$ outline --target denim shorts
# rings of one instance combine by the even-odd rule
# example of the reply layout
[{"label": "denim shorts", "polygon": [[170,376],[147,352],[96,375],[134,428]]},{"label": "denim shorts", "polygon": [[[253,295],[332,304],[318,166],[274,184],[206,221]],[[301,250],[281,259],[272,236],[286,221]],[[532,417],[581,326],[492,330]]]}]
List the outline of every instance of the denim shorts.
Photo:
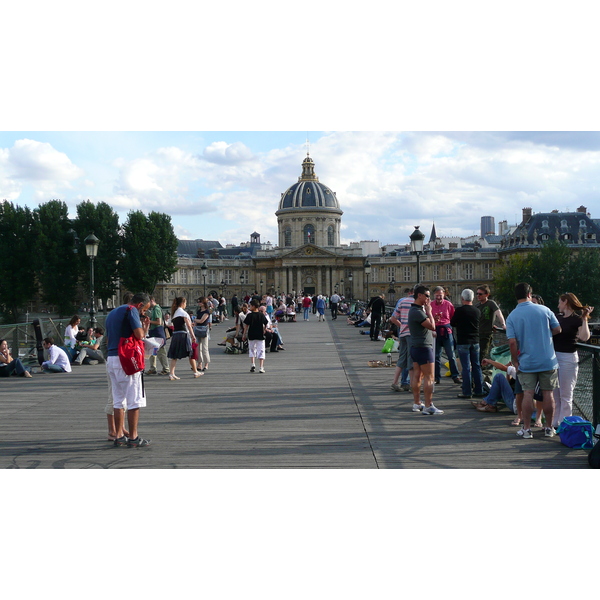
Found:
[{"label": "denim shorts", "polygon": [[416,347],[410,346],[410,354],[413,361],[420,365],[423,365],[435,362],[434,351],[432,347]]}]

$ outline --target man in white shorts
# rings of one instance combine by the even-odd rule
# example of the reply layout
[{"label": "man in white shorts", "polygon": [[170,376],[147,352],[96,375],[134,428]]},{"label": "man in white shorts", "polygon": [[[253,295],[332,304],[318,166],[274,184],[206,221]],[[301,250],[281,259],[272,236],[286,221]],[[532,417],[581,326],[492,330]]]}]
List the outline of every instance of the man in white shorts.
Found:
[{"label": "man in white shorts", "polygon": [[265,353],[265,333],[268,322],[267,317],[263,313],[259,311],[260,302],[254,298],[250,303],[250,311],[246,316],[244,322],[244,332],[241,340],[248,340],[249,355],[251,360],[251,365],[250,372],[254,373],[256,369],[255,363],[255,359],[259,358],[259,373],[265,373],[264,365]]},{"label": "man in white shorts", "polygon": [[[109,390],[112,394],[114,415],[115,437],[114,446],[143,447],[150,445],[150,441],[141,438],[138,434],[139,409],[146,406],[146,399],[144,391],[142,373],[138,372],[132,375],[126,375],[121,365],[118,353],[118,345],[121,338],[133,336],[139,340],[144,339],[147,335],[150,323],[149,317],[139,315],[149,307],[150,301],[149,296],[143,292],[133,296],[129,304],[125,304],[111,311],[106,320],[106,327],[108,355],[106,363],[109,380]],[[124,436],[124,409],[126,405],[130,437]]]}]

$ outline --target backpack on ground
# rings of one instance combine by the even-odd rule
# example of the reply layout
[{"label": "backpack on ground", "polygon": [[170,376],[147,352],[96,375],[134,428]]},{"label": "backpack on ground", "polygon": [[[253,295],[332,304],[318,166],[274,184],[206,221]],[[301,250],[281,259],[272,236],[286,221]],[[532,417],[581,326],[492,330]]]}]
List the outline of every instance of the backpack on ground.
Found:
[{"label": "backpack on ground", "polygon": [[577,416],[567,416],[562,422],[557,429],[561,442],[568,447],[582,449],[591,449],[594,445],[594,430],[591,422],[587,421],[581,417]]}]

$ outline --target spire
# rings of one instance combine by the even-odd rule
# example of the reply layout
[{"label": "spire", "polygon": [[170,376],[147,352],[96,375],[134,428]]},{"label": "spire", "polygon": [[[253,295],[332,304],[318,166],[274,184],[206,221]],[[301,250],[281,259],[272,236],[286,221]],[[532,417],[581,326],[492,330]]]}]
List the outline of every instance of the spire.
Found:
[{"label": "spire", "polygon": [[435,225],[433,222],[430,238],[428,244],[434,243],[437,238],[436,229],[435,230]]},{"label": "spire", "polygon": [[319,182],[318,178],[314,172],[314,162],[308,154],[307,155],[302,164],[303,169],[302,174],[299,178],[299,182],[304,181],[312,181]]}]

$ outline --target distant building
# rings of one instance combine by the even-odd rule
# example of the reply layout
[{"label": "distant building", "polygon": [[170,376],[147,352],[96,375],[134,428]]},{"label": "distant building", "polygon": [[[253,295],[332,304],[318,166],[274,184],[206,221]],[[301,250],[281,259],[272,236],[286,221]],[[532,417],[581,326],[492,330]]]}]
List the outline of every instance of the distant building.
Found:
[{"label": "distant building", "polygon": [[483,238],[487,235],[495,235],[495,221],[493,216],[481,216],[481,237]]}]

